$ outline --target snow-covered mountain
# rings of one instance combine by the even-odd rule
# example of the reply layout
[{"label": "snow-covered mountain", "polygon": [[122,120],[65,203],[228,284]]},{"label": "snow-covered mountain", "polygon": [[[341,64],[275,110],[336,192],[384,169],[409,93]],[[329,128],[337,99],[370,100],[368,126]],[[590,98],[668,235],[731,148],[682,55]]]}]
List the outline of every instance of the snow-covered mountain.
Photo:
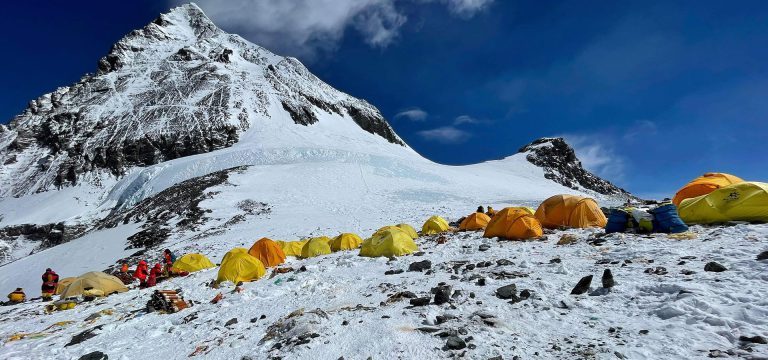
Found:
[{"label": "snow-covered mountain", "polygon": [[[0,243],[1,274],[44,263],[73,272],[105,268],[128,255],[175,244],[181,249],[209,242],[216,243],[212,251],[224,251],[230,246],[260,236],[291,238],[342,231],[367,231],[390,222],[420,222],[423,215],[435,213],[458,217],[480,205],[536,205],[539,201],[556,193],[584,193],[612,201],[630,195],[584,170],[572,150],[562,139],[540,139],[508,158],[465,166],[444,166],[423,158],[404,143],[374,106],[334,89],[310,73],[298,60],[277,55],[217,28],[196,5],[191,4],[172,9],[141,29],[127,34],[99,62],[98,73],[84,76],[80,82],[33,100],[26,110],[0,131]],[[95,260],[74,265],[66,258],[57,258],[43,249],[69,246],[88,251],[81,255]],[[36,283],[37,275],[26,274],[27,280],[5,277],[0,282],[0,293],[20,284]],[[78,242],[96,241],[102,233],[114,238],[93,250]]]}]

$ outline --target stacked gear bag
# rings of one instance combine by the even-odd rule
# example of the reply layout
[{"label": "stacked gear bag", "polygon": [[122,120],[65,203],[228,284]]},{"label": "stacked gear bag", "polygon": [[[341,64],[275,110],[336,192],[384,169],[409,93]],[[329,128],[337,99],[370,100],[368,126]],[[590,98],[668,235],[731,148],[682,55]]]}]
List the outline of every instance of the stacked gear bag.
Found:
[{"label": "stacked gear bag", "polygon": [[175,313],[193,305],[185,300],[180,294],[182,290],[155,290],[150,300],[147,304],[147,312],[158,312],[170,314],[171,313]]},{"label": "stacked gear bag", "polygon": [[680,233],[688,231],[688,228],[678,215],[677,209],[672,203],[665,203],[653,209],[646,211],[634,208],[621,208],[611,209],[608,218],[605,230],[607,234],[619,232],[649,233]]}]

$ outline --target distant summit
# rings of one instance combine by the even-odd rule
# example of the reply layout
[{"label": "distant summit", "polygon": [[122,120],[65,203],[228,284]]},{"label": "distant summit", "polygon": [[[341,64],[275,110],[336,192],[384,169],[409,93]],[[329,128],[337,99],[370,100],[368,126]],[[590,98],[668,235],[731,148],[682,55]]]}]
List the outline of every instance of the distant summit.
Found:
[{"label": "distant summit", "polygon": [[540,138],[518,149],[520,153],[525,153],[528,161],[544,169],[546,178],[573,189],[578,190],[589,190],[605,195],[628,197],[633,197],[630,193],[599,177],[584,169],[573,148],[562,138]]}]

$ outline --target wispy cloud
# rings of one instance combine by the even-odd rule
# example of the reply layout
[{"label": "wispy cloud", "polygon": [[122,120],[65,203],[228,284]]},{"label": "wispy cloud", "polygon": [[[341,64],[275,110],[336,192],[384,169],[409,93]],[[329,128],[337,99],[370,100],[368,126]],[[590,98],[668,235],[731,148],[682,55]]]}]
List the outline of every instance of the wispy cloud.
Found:
[{"label": "wispy cloud", "polygon": [[481,121],[475,118],[468,115],[462,115],[457,117],[456,117],[453,122],[453,126],[458,126],[464,124],[477,124],[481,122]]},{"label": "wispy cloud", "polygon": [[413,121],[425,121],[428,116],[427,112],[419,108],[411,108],[398,113],[393,117],[396,119],[404,118]]},{"label": "wispy cloud", "polygon": [[451,126],[446,126],[428,130],[419,131],[418,135],[429,141],[433,141],[445,144],[454,144],[461,143],[469,139],[472,135],[468,132]]},{"label": "wispy cloud", "polygon": [[[365,42],[373,47],[385,48],[399,37],[401,27],[407,22],[407,16],[401,6],[404,1],[393,0],[201,0],[195,0],[198,4],[214,22],[228,30],[237,33],[258,44],[280,53],[312,59],[319,53],[334,51],[349,27],[361,34]],[[414,3],[424,3],[438,1],[448,7],[451,13],[462,18],[469,18],[488,7],[494,0],[407,0]],[[184,0],[168,0],[174,5],[188,2]]]}]

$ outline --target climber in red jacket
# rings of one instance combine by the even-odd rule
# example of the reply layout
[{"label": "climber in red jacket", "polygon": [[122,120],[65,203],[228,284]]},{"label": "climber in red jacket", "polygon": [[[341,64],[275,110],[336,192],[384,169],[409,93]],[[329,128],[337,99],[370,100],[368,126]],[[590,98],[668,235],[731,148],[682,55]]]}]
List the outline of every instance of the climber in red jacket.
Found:
[{"label": "climber in red jacket", "polygon": [[140,287],[146,287],[146,283],[148,275],[149,275],[149,271],[147,262],[143,260],[141,260],[138,264],[135,271],[134,272],[133,277],[139,280],[140,282]]},{"label": "climber in red jacket", "polygon": [[59,279],[59,275],[55,273],[51,268],[47,268],[45,272],[42,276],[43,283],[41,287],[42,297],[43,301],[51,301],[52,297],[55,292],[58,285]]},{"label": "climber in red jacket", "polygon": [[163,269],[161,265],[162,264],[157,263],[150,271],[148,279],[146,282],[146,287],[154,287],[157,283],[157,281],[158,277],[162,276]]}]

